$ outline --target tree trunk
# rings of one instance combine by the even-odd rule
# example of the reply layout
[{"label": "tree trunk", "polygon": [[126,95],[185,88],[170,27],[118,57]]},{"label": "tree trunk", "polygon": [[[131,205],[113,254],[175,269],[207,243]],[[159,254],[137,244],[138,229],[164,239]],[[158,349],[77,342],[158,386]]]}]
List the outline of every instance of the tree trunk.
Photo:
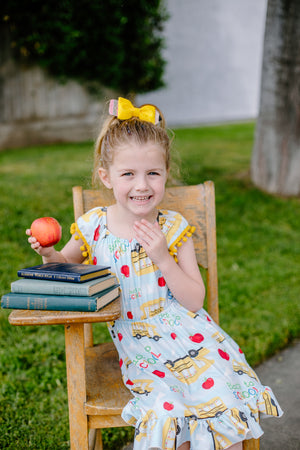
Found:
[{"label": "tree trunk", "polygon": [[300,195],[300,189],[300,0],[269,0],[268,4],[265,34],[261,89],[260,109],[256,129],[255,142],[252,157],[251,176],[254,183],[259,187],[267,192],[285,195]]}]

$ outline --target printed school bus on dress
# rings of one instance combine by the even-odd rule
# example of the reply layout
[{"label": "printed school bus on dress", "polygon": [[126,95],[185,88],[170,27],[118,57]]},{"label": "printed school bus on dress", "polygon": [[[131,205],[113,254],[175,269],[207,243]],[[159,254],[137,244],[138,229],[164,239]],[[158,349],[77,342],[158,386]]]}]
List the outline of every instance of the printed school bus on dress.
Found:
[{"label": "printed school bus on dress", "polygon": [[148,317],[152,317],[158,314],[163,311],[164,307],[163,304],[165,303],[165,299],[162,297],[158,297],[160,298],[156,299],[143,303],[143,304],[140,308],[143,313],[141,317],[142,320],[147,318]]},{"label": "printed school bus on dress", "polygon": [[270,395],[266,390],[262,395],[264,402],[258,402],[258,405],[261,405],[260,411],[263,412],[268,415],[279,416],[278,409],[274,401],[271,397]]},{"label": "printed school bus on dress", "polygon": [[139,322],[135,322],[131,325],[132,329],[132,336],[135,338],[140,339],[143,337],[148,337],[149,339],[153,339],[157,342],[161,337],[158,333],[156,327],[153,325],[147,323]]},{"label": "printed school bus on dress", "polygon": [[226,436],[221,433],[216,431],[212,422],[210,421],[208,421],[208,431],[212,433],[212,437],[214,444],[214,450],[222,450],[233,444],[233,442],[229,440]]},{"label": "printed school bus on dress", "polygon": [[[229,419],[236,429],[238,434],[244,436],[247,429],[248,429],[248,425],[246,415],[241,411],[236,408],[231,408],[233,409],[227,411],[223,413],[226,414]],[[234,444],[226,436],[216,431],[212,422],[208,420],[208,429],[212,434],[212,438],[214,442],[214,448],[217,450],[221,450],[228,446]]]},{"label": "printed school bus on dress", "polygon": [[217,339],[217,342],[221,343],[225,340],[225,336],[218,331],[214,333],[211,337],[215,339],[216,341]]},{"label": "printed school bus on dress", "polygon": [[176,447],[176,437],[178,426],[176,418],[171,417],[167,417],[165,421],[163,428],[162,435],[162,439],[163,449],[166,450],[174,450]]},{"label": "printed school bus on dress", "polygon": [[154,389],[150,386],[153,382],[153,380],[147,379],[134,379],[133,381],[134,385],[131,389],[132,392],[142,395],[148,395]]},{"label": "printed school bus on dress", "polygon": [[232,362],[233,370],[240,375],[246,374],[250,377],[256,379],[258,382],[258,379],[255,373],[248,365],[241,362],[239,362],[233,359]]},{"label": "printed school bus on dress", "polygon": [[[207,359],[206,356],[209,352],[209,350],[203,347],[196,350],[193,349],[189,350],[188,354],[181,358],[179,358],[173,361],[168,360],[164,363],[166,367],[170,370],[177,379],[184,383],[190,384],[195,382],[214,362],[214,360]],[[198,360],[198,364],[197,364],[194,360]]]},{"label": "printed school bus on dress", "polygon": [[197,419],[197,418],[202,419],[212,418],[220,416],[222,413],[228,409],[227,407],[220,397],[215,397],[209,401],[205,403],[201,403],[197,405],[189,405],[185,404],[186,409],[183,416],[190,418]]},{"label": "printed school bus on dress", "polygon": [[144,275],[158,270],[158,268],[151,260],[147,255],[143,247],[142,247],[138,244],[137,243],[135,249],[131,250],[131,259],[135,274],[138,276]]},{"label": "printed school bus on dress", "polygon": [[149,420],[152,425],[150,428],[150,432],[152,431],[155,426],[156,420],[158,418],[154,410],[150,409],[143,418],[143,419],[138,426],[135,431],[135,440],[139,442],[140,442],[142,438],[146,437],[148,432],[148,428]]},{"label": "printed school bus on dress", "polygon": [[[238,434],[244,435],[245,430],[248,428],[247,418],[245,414],[241,411],[236,408],[229,410],[225,404],[220,397],[215,397],[208,402],[195,405],[185,405],[188,409],[184,412],[185,417],[188,417],[192,419],[206,419],[218,417],[225,413],[226,415],[236,429]],[[216,448],[222,449],[224,447],[219,447],[225,438],[222,434],[214,432],[213,434],[215,441]],[[191,423],[191,432],[193,432],[197,422],[195,420],[195,424]],[[210,428],[213,429],[211,424]],[[229,442],[226,444],[230,444],[230,440]]]}]

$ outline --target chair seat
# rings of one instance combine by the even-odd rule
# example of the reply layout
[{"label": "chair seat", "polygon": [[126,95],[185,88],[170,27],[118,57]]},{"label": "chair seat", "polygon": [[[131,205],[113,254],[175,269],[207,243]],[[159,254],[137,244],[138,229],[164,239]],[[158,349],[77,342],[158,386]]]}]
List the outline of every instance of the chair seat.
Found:
[{"label": "chair seat", "polygon": [[125,405],[132,397],[129,390],[125,387],[121,375],[118,354],[112,342],[101,344],[92,347],[86,348],[86,378],[87,400],[85,404],[85,414],[90,415],[111,416],[120,415]]}]

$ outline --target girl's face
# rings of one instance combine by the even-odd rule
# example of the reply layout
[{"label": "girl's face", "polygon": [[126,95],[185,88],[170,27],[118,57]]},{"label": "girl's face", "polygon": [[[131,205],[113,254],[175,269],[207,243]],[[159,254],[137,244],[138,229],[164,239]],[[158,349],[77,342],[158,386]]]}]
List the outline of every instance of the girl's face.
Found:
[{"label": "girl's face", "polygon": [[112,188],[117,205],[123,214],[132,216],[138,219],[145,218],[152,221],[155,218],[154,213],[156,214],[156,207],[163,199],[168,172],[166,168],[165,154],[163,149],[157,144],[151,142],[141,145],[134,142],[132,144],[121,147],[114,152],[113,162],[107,171],[100,167],[99,172],[100,179],[107,188]]}]

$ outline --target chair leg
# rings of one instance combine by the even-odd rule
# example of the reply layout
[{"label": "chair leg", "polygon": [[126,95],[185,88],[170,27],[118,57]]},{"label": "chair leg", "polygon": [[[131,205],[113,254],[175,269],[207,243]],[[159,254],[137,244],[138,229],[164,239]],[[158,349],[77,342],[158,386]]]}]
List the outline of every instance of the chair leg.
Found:
[{"label": "chair leg", "polygon": [[102,436],[101,429],[91,429],[89,433],[89,450],[103,450]]},{"label": "chair leg", "polygon": [[243,450],[259,450],[260,446],[259,441],[259,439],[249,439],[251,440],[247,440],[243,441]]},{"label": "chair leg", "polygon": [[66,358],[67,371],[68,391],[69,417],[70,435],[70,444],[71,450],[88,450],[88,428],[87,417],[84,412],[83,406],[86,400],[85,358],[84,339],[84,329],[83,324],[74,323],[65,325],[65,336]]},{"label": "chair leg", "polygon": [[102,434],[101,429],[97,429],[96,432],[96,441],[95,445],[94,450],[103,450]]}]

